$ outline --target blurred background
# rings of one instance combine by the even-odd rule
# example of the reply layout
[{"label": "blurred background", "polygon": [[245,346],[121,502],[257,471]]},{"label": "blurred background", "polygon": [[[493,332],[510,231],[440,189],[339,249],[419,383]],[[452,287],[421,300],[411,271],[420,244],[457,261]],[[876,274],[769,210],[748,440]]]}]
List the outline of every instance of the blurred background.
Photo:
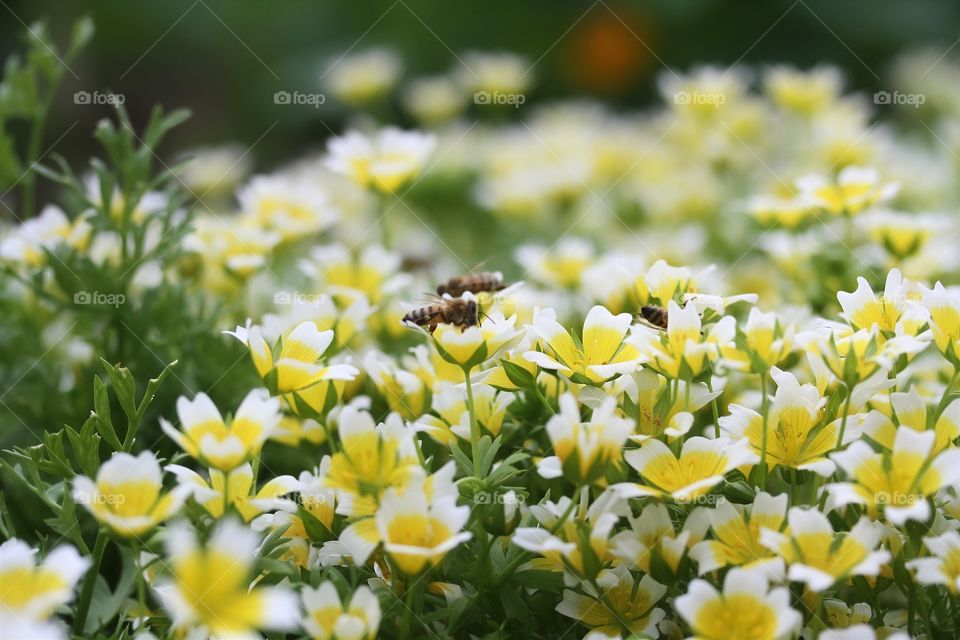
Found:
[{"label": "blurred background", "polygon": [[108,104],[78,109],[71,98],[76,91],[122,92],[134,123],[141,123],[152,104],[190,108],[195,116],[173,134],[169,150],[235,141],[245,147],[255,144],[256,168],[266,169],[319,145],[334,131],[341,131],[348,109],[329,100],[318,108],[291,109],[273,103],[276,91],[314,92],[322,88],[320,79],[341,54],[385,45],[401,55],[404,78],[448,72],[468,50],[516,51],[534,63],[531,102],[575,95],[595,96],[612,105],[632,109],[655,101],[657,77],[668,66],[681,72],[696,64],[768,63],[787,62],[803,68],[826,62],[844,70],[850,90],[879,91],[894,56],[909,50],[947,51],[960,34],[960,4],[954,0],[772,0],[751,2],[722,0],[577,1],[567,0],[452,2],[445,0],[369,0],[362,2],[238,2],[234,0],[170,0],[165,2],[6,0],[0,8],[0,53],[4,58],[20,45],[26,23],[46,18],[55,40],[63,41],[78,15],[92,16],[98,30],[90,46],[73,65],[51,113],[46,145],[63,135],[56,148],[70,159],[84,159],[96,148],[90,134],[94,121],[111,113]]}]

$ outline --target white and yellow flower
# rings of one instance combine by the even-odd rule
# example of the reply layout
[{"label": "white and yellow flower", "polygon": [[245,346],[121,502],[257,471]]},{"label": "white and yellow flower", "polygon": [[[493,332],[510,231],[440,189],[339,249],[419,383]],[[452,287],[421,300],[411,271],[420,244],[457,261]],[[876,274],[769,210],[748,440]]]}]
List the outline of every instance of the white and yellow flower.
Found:
[{"label": "white and yellow flower", "polygon": [[856,329],[869,329],[876,324],[882,331],[894,333],[900,324],[905,334],[915,336],[928,319],[928,314],[920,303],[920,295],[918,291],[915,299],[911,298],[913,287],[910,282],[904,279],[898,269],[892,269],[888,274],[883,294],[878,297],[864,278],[858,277],[858,287],[853,293],[838,292],[837,297],[843,310],[842,317]]},{"label": "white and yellow flower", "polygon": [[348,177],[360,186],[371,187],[386,193],[395,192],[422,172],[436,144],[435,135],[412,131],[404,131],[394,127],[386,127],[371,137],[357,131],[350,131],[341,136],[332,138],[328,145],[327,167],[333,171]]},{"label": "white and yellow flower", "polygon": [[472,537],[472,533],[460,531],[469,517],[470,509],[465,506],[457,506],[454,498],[450,497],[428,502],[426,494],[421,488],[413,487],[403,491],[389,489],[376,517],[376,522],[387,553],[400,570],[407,575],[415,575],[425,567],[438,563],[451,550]]},{"label": "white and yellow flower", "polygon": [[847,166],[834,178],[812,175],[801,178],[796,182],[800,194],[814,201],[823,210],[832,215],[853,216],[872,206],[889,200],[895,196],[899,190],[899,185],[894,182],[882,182],[878,172],[874,169],[854,166]]},{"label": "white and yellow flower", "polygon": [[[801,385],[791,373],[774,368],[771,374],[778,386],[767,416],[766,463],[770,470],[777,465],[803,470],[809,470],[827,478],[835,471],[835,466],[826,455],[836,447],[839,433],[840,421],[823,424],[820,413],[826,403],[814,385],[810,384]],[[754,410],[735,404],[730,404],[731,414],[720,418],[719,423],[722,432],[737,440],[745,438],[757,455],[762,455],[764,443],[763,430],[763,416]],[[844,443],[851,441],[857,436],[857,431],[851,428],[844,432]]]},{"label": "white and yellow flower", "polygon": [[621,483],[614,487],[622,497],[669,497],[679,502],[691,501],[706,494],[724,479],[725,474],[738,467],[757,463],[760,459],[750,448],[746,440],[733,441],[724,437],[712,440],[697,436],[685,440],[679,457],[661,441],[651,439],[644,441],[640,448],[625,453],[626,462],[642,476],[642,483]]},{"label": "white and yellow flower", "polygon": [[812,592],[822,592],[835,584],[852,576],[876,576],[891,557],[889,551],[876,549],[883,535],[883,527],[878,523],[863,517],[849,532],[835,533],[826,515],[816,510],[794,507],[787,513],[788,527],[783,533],[764,528],[761,532],[761,543],[780,556],[789,567],[787,576],[791,581],[804,582]]},{"label": "white and yellow flower", "polygon": [[166,546],[171,575],[157,580],[153,588],[170,615],[173,629],[205,627],[208,634],[220,637],[237,637],[251,634],[260,629],[292,631],[298,628],[300,621],[299,605],[295,593],[283,587],[251,587],[259,539],[249,528],[232,519],[220,523],[205,546],[199,545],[195,532],[183,523],[173,526],[167,531]]},{"label": "white and yellow flower", "polygon": [[[423,427],[426,433],[439,442],[446,444],[450,443],[454,436],[469,440],[470,436],[470,416],[467,404],[465,390],[462,386],[441,382],[436,387],[432,403],[433,411],[438,415],[425,415],[418,422],[418,426]],[[473,388],[474,404],[476,419],[482,431],[496,438],[500,433],[508,406],[515,400],[511,393],[499,391],[485,384],[475,384]]]},{"label": "white and yellow flower", "polygon": [[620,468],[622,447],[633,429],[633,422],[618,415],[616,398],[609,398],[593,411],[589,421],[582,421],[579,405],[572,394],[567,393],[561,396],[559,403],[560,411],[547,422],[546,429],[556,455],[544,458],[537,464],[538,472],[545,478],[555,478],[563,475],[575,482],[582,483],[594,482],[610,471]]},{"label": "white and yellow flower", "polygon": [[676,531],[666,506],[660,503],[651,502],[645,506],[638,517],[627,515],[630,528],[622,530],[613,535],[609,544],[610,554],[630,569],[650,573],[654,558],[658,558],[675,574],[688,549],[701,542],[706,533],[709,523],[704,509],[700,508],[694,509],[684,523],[682,531]]},{"label": "white and yellow flower", "polygon": [[960,296],[952,289],[948,290],[938,281],[932,289],[923,289],[923,302],[930,314],[930,325],[937,348],[957,367],[960,362]]},{"label": "white and yellow flower", "polygon": [[273,388],[282,394],[299,391],[323,381],[351,381],[360,372],[351,365],[343,363],[326,366],[319,361],[335,339],[333,330],[320,331],[314,322],[306,320],[281,338],[281,346],[278,357],[274,358],[273,352],[265,340],[259,326],[238,326],[234,332],[224,332],[233,336],[249,348],[258,374]]},{"label": "white and yellow flower", "polygon": [[516,260],[524,269],[524,273],[529,275],[535,281],[557,288],[573,290],[580,288],[583,275],[594,259],[594,250],[588,242],[578,238],[564,238],[551,248],[529,245],[520,246],[516,251]]},{"label": "white and yellow flower", "polygon": [[190,487],[180,486],[166,493],[162,493],[162,473],[155,455],[148,450],[135,457],[125,452],[117,452],[99,468],[95,481],[85,476],[75,477],[73,485],[73,495],[75,502],[87,508],[95,518],[121,536],[141,536],[172,515],[180,508],[190,493]]},{"label": "white and yellow flower", "polygon": [[669,379],[690,379],[702,373],[709,363],[719,358],[721,347],[731,346],[736,333],[735,322],[733,316],[726,316],[710,327],[705,336],[701,330],[701,319],[693,302],[688,302],[682,309],[671,299],[668,304],[668,328],[663,332],[640,325],[635,326],[629,341],[639,353],[641,362]]},{"label": "white and yellow flower", "polygon": [[794,331],[792,325],[782,326],[775,313],[764,313],[755,307],[750,310],[747,321],[742,331],[742,341],[738,339],[736,343],[721,346],[721,353],[727,366],[738,371],[750,371],[754,373],[763,373],[782,362],[794,349]]},{"label": "white and yellow flower", "polygon": [[90,560],[80,555],[73,546],[64,545],[53,548],[39,565],[34,557],[37,551],[19,539],[11,538],[0,545],[0,626],[4,637],[17,638],[66,638],[67,634],[55,623],[48,621],[56,608],[69,602],[73,596],[74,586],[89,568]]},{"label": "white and yellow flower", "polygon": [[[326,485],[352,497],[352,503],[359,512],[351,512],[350,515],[370,515],[386,489],[395,486],[403,486],[420,468],[412,430],[406,427],[397,414],[390,414],[384,423],[377,425],[370,414],[347,405],[338,416],[338,426],[341,448],[333,454],[329,471],[325,478]],[[361,502],[360,497],[368,498]]]},{"label": "white and yellow flower", "polygon": [[722,593],[708,582],[701,579],[692,580],[686,593],[676,598],[674,602],[675,609],[694,631],[695,637],[707,640],[726,640],[734,629],[737,637],[746,640],[776,640],[788,637],[799,628],[803,619],[800,613],[790,607],[790,592],[784,587],[770,588],[767,577],[761,570],[736,568],[725,574]]},{"label": "white and yellow flower", "polygon": [[848,482],[833,483],[824,487],[830,494],[830,506],[835,507],[853,503],[866,505],[873,510],[882,510],[889,521],[898,526],[909,520],[927,521],[931,514],[927,499],[940,489],[960,482],[960,448],[951,446],[934,457],[933,448],[936,435],[933,431],[917,431],[907,426],[901,426],[896,430],[892,450],[877,453],[863,441],[854,442],[846,450],[832,454],[833,459],[849,478]]},{"label": "white and yellow flower", "polygon": [[326,193],[318,188],[316,182],[282,174],[254,176],[237,194],[242,213],[258,228],[277,233],[283,240],[291,240],[316,234],[336,222],[339,214]]},{"label": "white and yellow flower", "polygon": [[401,59],[395,51],[380,47],[374,47],[365,50],[341,56],[332,62],[321,78],[326,88],[341,101],[353,105],[363,106],[383,98],[394,88],[400,77],[403,67]]},{"label": "white and yellow flower", "polygon": [[275,431],[281,418],[279,399],[271,398],[264,389],[255,389],[248,393],[228,426],[217,408],[206,394],[199,392],[192,401],[183,396],[177,399],[177,411],[180,422],[180,431],[162,417],[160,423],[163,431],[193,458],[223,471],[229,471],[258,455],[264,443]]},{"label": "white and yellow flower", "polygon": [[339,594],[333,583],[328,581],[320,584],[317,588],[307,587],[300,593],[305,614],[302,625],[313,640],[374,640],[377,634],[381,617],[381,610],[378,599],[367,586],[359,586],[347,602],[342,602]]},{"label": "white and yellow flower", "polygon": [[405,420],[416,420],[430,409],[431,391],[427,381],[421,376],[397,366],[394,361],[384,354],[371,350],[364,356],[363,363],[364,370],[386,401],[390,410],[399,413]]},{"label": "white and yellow flower", "polygon": [[556,371],[576,383],[599,385],[619,375],[635,370],[638,366],[639,354],[635,346],[625,339],[632,320],[630,314],[625,313],[614,315],[604,307],[598,305],[590,309],[584,322],[582,335],[578,341],[567,330],[548,314],[538,314],[532,327],[541,340],[542,351],[528,351],[524,357],[545,370]]},{"label": "white and yellow flower", "polygon": [[258,491],[254,485],[254,474],[250,464],[244,464],[226,473],[216,469],[209,469],[209,482],[196,472],[180,465],[172,464],[166,468],[176,475],[182,487],[188,487],[196,502],[215,518],[221,518],[230,507],[235,509],[245,521],[249,522],[256,516],[267,511],[281,510],[292,512],[296,510],[296,504],[284,496],[300,489],[300,485],[295,477],[288,475],[276,476],[263,485]]},{"label": "white and yellow flower", "polygon": [[569,497],[564,496],[557,502],[547,501],[542,504],[529,506],[530,512],[541,526],[517,528],[510,542],[521,548],[539,555],[521,568],[563,573],[565,584],[571,587],[583,580],[595,577],[606,564],[614,560],[612,541],[613,530],[621,517],[629,512],[627,505],[613,491],[607,491],[588,506],[583,500],[571,514],[574,505]]},{"label": "white and yellow flower", "polygon": [[516,315],[506,320],[500,312],[493,312],[482,320],[479,325],[463,328],[445,323],[438,325],[433,333],[429,334],[435,347],[443,359],[466,370],[471,369],[499,355],[518,335],[515,325]]},{"label": "white and yellow flower", "polygon": [[620,566],[610,570],[602,571],[595,580],[600,592],[590,583],[583,583],[583,594],[567,589],[563,593],[563,598],[556,608],[557,612],[580,622],[595,632],[608,637],[618,637],[624,627],[637,636],[657,637],[657,626],[666,614],[654,605],[666,594],[666,587],[645,574],[638,583],[625,567]]},{"label": "white and yellow flower", "polygon": [[[890,392],[890,405],[893,410],[892,416],[896,421],[878,411],[871,412],[868,418],[864,421],[863,432],[886,449],[893,449],[898,426],[907,426],[919,432],[928,430],[928,414],[931,413],[916,387],[912,386],[909,392]],[[960,437],[960,402],[953,401],[947,406],[932,424],[932,430],[936,435],[931,453],[936,454],[944,450]]]},{"label": "white and yellow flower", "polygon": [[944,585],[953,596],[960,594],[960,535],[957,531],[951,530],[937,536],[924,537],[924,546],[931,553],[930,557],[918,558],[907,562],[907,567],[914,571],[917,582],[927,585]]},{"label": "white and yellow flower", "polygon": [[702,575],[716,569],[728,566],[751,568],[761,568],[772,580],[784,573],[783,563],[773,552],[761,543],[761,530],[768,529],[778,532],[785,528],[788,500],[787,494],[772,496],[765,492],[759,492],[749,508],[731,503],[725,499],[719,499],[715,508],[709,511],[710,527],[713,533],[713,539],[698,543],[690,551],[691,557],[698,562],[698,573]]}]

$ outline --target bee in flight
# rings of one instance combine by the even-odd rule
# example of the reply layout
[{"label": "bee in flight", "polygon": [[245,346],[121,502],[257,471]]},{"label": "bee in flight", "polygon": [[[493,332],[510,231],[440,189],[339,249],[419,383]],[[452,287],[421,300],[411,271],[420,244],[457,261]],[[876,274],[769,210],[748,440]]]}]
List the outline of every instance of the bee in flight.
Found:
[{"label": "bee in flight", "polygon": [[475,294],[483,292],[494,292],[503,290],[506,286],[501,272],[484,272],[468,275],[453,277],[438,286],[436,292],[439,296],[448,295],[457,298],[467,291]]},{"label": "bee in flight", "polygon": [[662,307],[650,305],[641,307],[639,315],[642,320],[651,325],[662,330],[666,331],[668,327],[668,311]]},{"label": "bee in flight", "polygon": [[401,320],[406,323],[412,323],[422,327],[427,327],[431,334],[440,323],[454,325],[464,329],[478,324],[478,309],[477,302],[471,298],[453,298],[446,296],[435,303],[415,309],[404,316]]}]

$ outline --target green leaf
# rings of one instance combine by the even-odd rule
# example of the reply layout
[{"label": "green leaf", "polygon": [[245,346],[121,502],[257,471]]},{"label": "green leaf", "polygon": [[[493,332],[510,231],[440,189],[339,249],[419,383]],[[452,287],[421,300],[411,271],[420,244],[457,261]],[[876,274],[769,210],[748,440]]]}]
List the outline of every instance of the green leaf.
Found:
[{"label": "green leaf", "polygon": [[95,412],[91,415],[96,418],[97,430],[114,450],[118,451],[122,449],[122,445],[116,433],[111,416],[110,403],[107,388],[100,377],[95,375],[94,378],[94,400]]},{"label": "green leaf", "polygon": [[84,634],[89,635],[102,628],[116,616],[126,600],[135,589],[137,572],[133,556],[133,552],[129,549],[118,545],[121,558],[121,573],[115,588],[111,590],[110,586],[102,576],[98,576],[95,583],[93,596],[87,618],[84,627]]}]

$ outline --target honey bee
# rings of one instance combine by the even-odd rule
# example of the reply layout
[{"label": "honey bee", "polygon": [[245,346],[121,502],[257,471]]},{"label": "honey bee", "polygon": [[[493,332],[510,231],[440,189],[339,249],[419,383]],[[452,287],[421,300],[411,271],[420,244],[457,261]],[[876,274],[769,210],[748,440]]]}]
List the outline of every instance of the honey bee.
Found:
[{"label": "honey bee", "polygon": [[441,322],[442,323],[454,325],[464,329],[478,324],[478,307],[476,301],[471,299],[445,297],[438,302],[415,309],[404,316],[402,321],[412,323],[422,327],[426,326],[431,334]]},{"label": "honey bee", "polygon": [[665,331],[668,327],[668,311],[662,307],[650,305],[641,307],[639,315],[641,319],[655,327]]},{"label": "honey bee", "polygon": [[506,287],[501,272],[483,272],[475,274],[453,277],[438,286],[436,290],[438,295],[449,295],[455,298],[466,292],[470,292],[475,294],[483,292],[494,292],[502,290]]}]

